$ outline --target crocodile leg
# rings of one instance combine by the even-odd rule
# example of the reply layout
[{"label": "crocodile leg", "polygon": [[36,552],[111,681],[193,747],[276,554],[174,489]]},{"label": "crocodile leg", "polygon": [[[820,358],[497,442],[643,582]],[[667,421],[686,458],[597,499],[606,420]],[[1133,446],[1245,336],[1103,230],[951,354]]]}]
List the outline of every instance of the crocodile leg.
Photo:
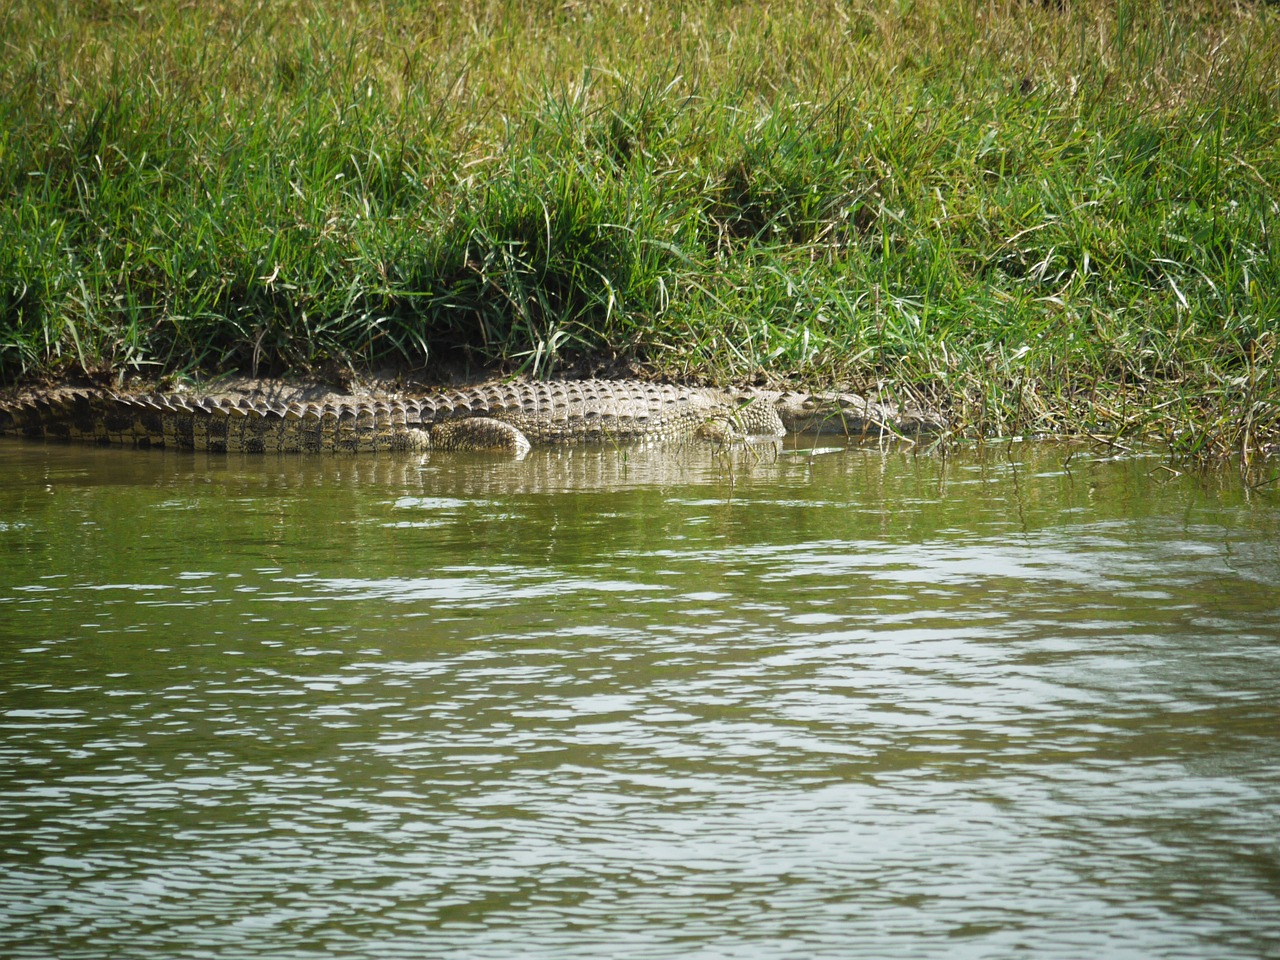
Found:
[{"label": "crocodile leg", "polygon": [[715,414],[698,426],[694,433],[698,438],[723,443],[747,439],[776,438],[786,435],[786,429],[778,412],[772,404],[758,398],[751,398],[739,403],[735,409]]},{"label": "crocodile leg", "polygon": [[449,451],[491,451],[508,453],[522,459],[531,449],[530,442],[522,432],[513,425],[488,417],[469,417],[444,421],[431,426],[429,431],[433,449]]}]

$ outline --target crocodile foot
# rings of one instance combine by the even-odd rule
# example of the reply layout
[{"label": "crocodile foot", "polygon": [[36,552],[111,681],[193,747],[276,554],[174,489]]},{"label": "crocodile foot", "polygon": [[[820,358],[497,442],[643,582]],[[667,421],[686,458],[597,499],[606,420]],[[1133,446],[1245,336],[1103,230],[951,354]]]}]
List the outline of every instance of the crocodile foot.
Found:
[{"label": "crocodile foot", "polygon": [[429,429],[432,449],[448,451],[489,451],[505,453],[521,459],[530,452],[531,445],[524,433],[511,424],[487,417],[471,417],[440,422]]}]

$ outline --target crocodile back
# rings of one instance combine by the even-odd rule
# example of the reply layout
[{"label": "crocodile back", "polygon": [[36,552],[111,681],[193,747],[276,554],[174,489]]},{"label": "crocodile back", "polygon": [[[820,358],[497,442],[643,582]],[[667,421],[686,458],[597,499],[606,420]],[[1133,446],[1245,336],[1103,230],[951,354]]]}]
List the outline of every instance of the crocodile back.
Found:
[{"label": "crocodile back", "polygon": [[632,381],[566,381],[491,383],[469,388],[432,391],[421,395],[380,398],[338,397],[315,401],[167,394],[134,396],[105,391],[67,390],[44,393],[0,404],[0,432],[20,433],[28,437],[215,451],[346,452],[430,449],[429,428],[452,421],[484,417],[512,425],[537,445],[693,437],[707,423],[725,421],[729,433],[781,434],[781,424],[770,403],[720,390]]}]

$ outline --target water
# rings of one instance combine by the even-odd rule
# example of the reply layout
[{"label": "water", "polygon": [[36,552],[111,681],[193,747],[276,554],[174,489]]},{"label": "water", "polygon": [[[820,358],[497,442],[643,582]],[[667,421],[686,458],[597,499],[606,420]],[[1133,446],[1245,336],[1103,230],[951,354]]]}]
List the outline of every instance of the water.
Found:
[{"label": "water", "polygon": [[3,443],[0,464],[0,956],[16,958],[728,958],[1280,958],[1280,505],[1227,479],[1173,477],[1149,457],[1112,461],[1066,447],[1013,447],[966,459],[851,450],[805,456],[719,458],[705,449],[553,451],[517,463],[486,458],[244,458]]}]

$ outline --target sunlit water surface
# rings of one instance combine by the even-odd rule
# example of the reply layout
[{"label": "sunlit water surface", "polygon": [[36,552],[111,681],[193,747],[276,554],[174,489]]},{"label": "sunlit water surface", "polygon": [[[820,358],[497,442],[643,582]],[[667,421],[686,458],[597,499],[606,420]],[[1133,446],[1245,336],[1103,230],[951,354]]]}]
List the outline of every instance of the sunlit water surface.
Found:
[{"label": "sunlit water surface", "polygon": [[1073,447],[1001,448],[967,459],[870,450],[725,459],[704,448],[539,452],[522,462],[477,458],[214,457],[0,442],[0,956],[16,958],[1001,958],[1250,958],[1280,955],[1280,508],[1274,495],[1223,478],[1175,477],[1149,457],[1112,461]]}]

